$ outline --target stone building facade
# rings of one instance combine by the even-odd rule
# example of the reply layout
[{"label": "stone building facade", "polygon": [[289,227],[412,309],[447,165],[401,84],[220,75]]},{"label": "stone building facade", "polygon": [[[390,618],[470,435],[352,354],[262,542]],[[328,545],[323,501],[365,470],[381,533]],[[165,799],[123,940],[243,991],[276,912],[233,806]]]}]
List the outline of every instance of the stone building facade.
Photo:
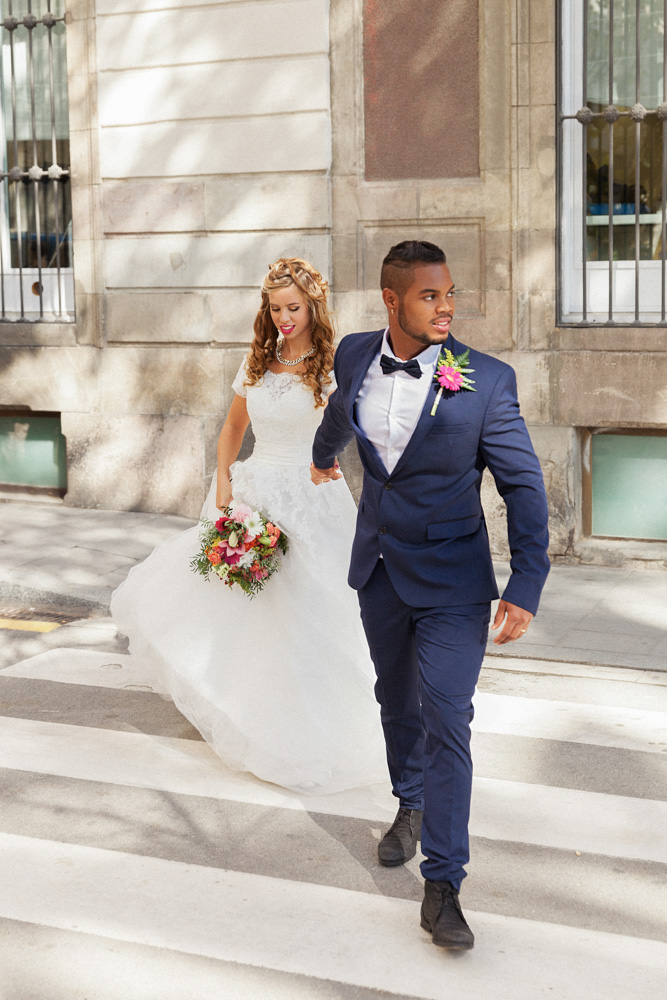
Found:
[{"label": "stone building facade", "polygon": [[[588,454],[592,430],[649,430],[658,441],[667,428],[667,357],[664,325],[559,325],[557,102],[558,21],[555,0],[221,0],[207,5],[180,0],[68,0],[66,17],[75,317],[71,322],[0,322],[0,406],[59,414],[67,445],[67,505],[197,515],[214,466],[216,437],[230,402],[230,384],[251,339],[261,277],[272,260],[281,255],[304,255],[330,276],[339,334],[384,325],[378,282],[381,257],[394,242],[417,235],[442,245],[461,294],[455,332],[459,339],[508,361],[517,371],[521,405],[544,469],[551,510],[552,551],[555,558],[616,563],[630,559],[664,560],[667,541],[591,537]],[[504,554],[503,503],[489,481],[483,495],[495,551]],[[353,485],[359,486],[355,455],[343,458]]]}]

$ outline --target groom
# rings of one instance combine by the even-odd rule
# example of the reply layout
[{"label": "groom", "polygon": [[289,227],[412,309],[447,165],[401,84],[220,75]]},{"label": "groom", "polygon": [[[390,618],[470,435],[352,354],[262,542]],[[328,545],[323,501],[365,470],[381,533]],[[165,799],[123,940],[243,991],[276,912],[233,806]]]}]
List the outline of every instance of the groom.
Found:
[{"label": "groom", "polygon": [[472,699],[485,650],[492,600],[498,597],[480,495],[482,472],[488,466],[507,507],[512,572],[492,627],[504,626],[494,641],[499,645],[519,639],[528,629],[549,570],[546,496],[541,471],[518,407],[514,371],[507,364],[466,347],[450,335],[456,293],[443,251],[431,243],[412,239],[392,247],[382,263],[382,296],[388,311],[388,329],[345,336],[335,355],[336,388],[314,440],[312,478],[317,485],[340,477],[335,457],[355,435],[365,474],[348,583],[358,591],[362,620],[377,674],[376,695],[380,705],[393,791],[400,804],[395,822],[380,843],[377,854],[382,865],[400,865],[414,856],[421,833],[425,892],[420,921],[436,945],[454,949],[472,949],[475,939],[462,913],[458,896],[468,857],[468,824],[472,778],[469,726],[473,717]]}]

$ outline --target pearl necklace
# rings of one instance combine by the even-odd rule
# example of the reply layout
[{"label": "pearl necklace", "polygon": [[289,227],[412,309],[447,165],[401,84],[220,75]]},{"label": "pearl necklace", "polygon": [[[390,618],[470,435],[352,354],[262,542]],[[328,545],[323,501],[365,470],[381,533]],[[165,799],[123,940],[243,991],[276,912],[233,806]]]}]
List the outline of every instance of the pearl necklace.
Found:
[{"label": "pearl necklace", "polygon": [[314,354],[316,349],[314,346],[300,357],[294,360],[287,360],[283,358],[280,348],[284,341],[276,345],[276,360],[283,365],[290,367],[295,366]]}]

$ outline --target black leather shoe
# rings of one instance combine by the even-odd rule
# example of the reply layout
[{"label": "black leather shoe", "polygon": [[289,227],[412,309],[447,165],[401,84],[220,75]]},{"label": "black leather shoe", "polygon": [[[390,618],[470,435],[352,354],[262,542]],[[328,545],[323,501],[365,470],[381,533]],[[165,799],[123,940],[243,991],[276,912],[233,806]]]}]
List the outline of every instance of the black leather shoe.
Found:
[{"label": "black leather shoe", "polygon": [[432,933],[433,943],[437,946],[454,950],[468,950],[474,948],[474,936],[462,913],[459,901],[459,895],[448,881],[425,881],[425,894],[421,910],[421,927]]},{"label": "black leather shoe", "polygon": [[393,824],[378,845],[378,858],[381,864],[387,866],[400,866],[415,856],[417,843],[420,838],[423,812],[418,810],[413,810],[401,807],[398,812]]}]

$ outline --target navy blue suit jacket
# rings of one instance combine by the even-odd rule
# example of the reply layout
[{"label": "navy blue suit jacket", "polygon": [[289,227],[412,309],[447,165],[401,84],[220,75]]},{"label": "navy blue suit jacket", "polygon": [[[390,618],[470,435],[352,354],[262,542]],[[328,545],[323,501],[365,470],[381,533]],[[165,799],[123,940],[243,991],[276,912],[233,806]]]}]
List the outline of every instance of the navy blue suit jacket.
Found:
[{"label": "navy blue suit jacket", "polygon": [[[431,387],[415,430],[395,469],[389,474],[376,450],[357,423],[355,403],[368,368],[379,350],[384,330],[345,336],[336,352],[334,366],[338,389],[332,394],[313,444],[313,461],[317,468],[330,468],[343,447],[356,435],[364,476],[349,575],[349,585],[358,591],[366,584],[381,553],[392,584],[404,603],[414,607],[442,607],[486,602],[498,597],[480,494],[483,469],[488,467],[506,504],[512,575],[502,597],[509,602],[535,614],[549,569],[547,505],[541,469],[519,410],[514,370],[507,364],[471,349],[469,364],[477,391],[444,392],[435,416],[430,416],[437,389]],[[445,346],[458,355],[467,348],[450,336]]]}]

